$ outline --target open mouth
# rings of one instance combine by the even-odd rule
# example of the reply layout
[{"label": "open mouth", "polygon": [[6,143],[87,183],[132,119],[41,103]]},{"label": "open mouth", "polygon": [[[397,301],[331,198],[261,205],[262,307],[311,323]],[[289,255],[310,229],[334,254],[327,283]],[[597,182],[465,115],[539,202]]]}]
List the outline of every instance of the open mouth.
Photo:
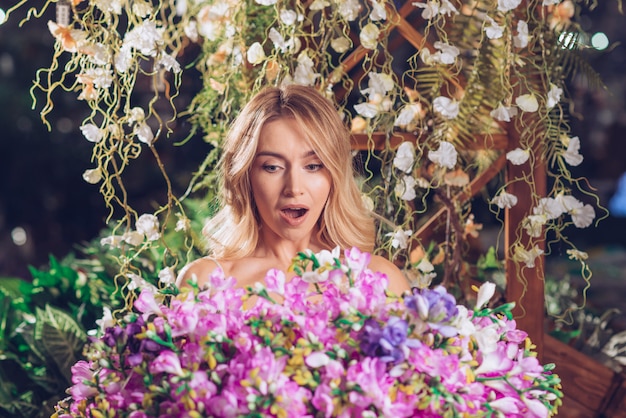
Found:
[{"label": "open mouth", "polygon": [[282,211],[287,217],[295,219],[299,218],[305,215],[308,210],[304,208],[290,208],[288,209],[283,209]]}]

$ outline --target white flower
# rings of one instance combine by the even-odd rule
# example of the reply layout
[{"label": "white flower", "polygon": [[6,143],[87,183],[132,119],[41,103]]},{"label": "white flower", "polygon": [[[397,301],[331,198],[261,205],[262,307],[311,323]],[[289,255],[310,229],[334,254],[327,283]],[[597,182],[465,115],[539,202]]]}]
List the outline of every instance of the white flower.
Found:
[{"label": "white flower", "polygon": [[340,37],[338,38],[334,38],[331,42],[331,46],[336,52],[341,53],[346,52],[351,46],[351,40],[345,37]]},{"label": "white flower", "polygon": [[574,260],[583,261],[587,260],[588,256],[588,253],[574,249],[570,249],[565,252],[569,255],[569,258]]},{"label": "white flower", "polygon": [[504,27],[497,24],[494,19],[489,16],[484,17],[489,24],[490,25],[485,27],[485,32],[488,38],[491,39],[498,39],[502,37],[503,35]]},{"label": "white flower", "polygon": [[451,169],[453,169],[456,164],[458,154],[453,144],[449,142],[445,141],[441,141],[438,150],[434,151],[431,150],[428,155],[428,159],[434,163],[441,166]]},{"label": "white flower", "polygon": [[[256,65],[262,63],[266,58],[266,56],[262,46],[259,42],[254,42],[249,48],[247,52],[247,59],[250,64]],[[279,33],[276,30],[275,33]]]},{"label": "white flower", "polygon": [[501,121],[509,122],[513,116],[517,115],[517,108],[505,106],[501,103],[498,107],[490,112],[490,115],[495,119]]},{"label": "white flower", "polygon": [[175,227],[175,231],[187,231],[189,228],[190,224],[190,220],[185,216],[180,213],[176,215],[180,217],[178,219]]},{"label": "white flower", "polygon": [[443,0],[439,1],[435,0],[431,0],[426,3],[417,2],[413,2],[412,5],[423,9],[421,17],[428,20],[434,17],[439,14],[447,16],[451,14],[458,14],[458,12],[449,0]]},{"label": "white flower", "polygon": [[517,204],[518,200],[516,196],[507,192],[503,190],[500,194],[491,200],[491,203],[497,205],[501,209],[509,209]]},{"label": "white flower", "polygon": [[423,257],[416,266],[416,267],[420,272],[425,273],[430,273],[434,271],[434,267],[432,263],[426,258],[428,257]]},{"label": "white flower", "polygon": [[121,14],[122,10],[122,4],[123,0],[95,0],[93,3],[101,10],[106,13]]},{"label": "white flower", "polygon": [[375,96],[386,96],[389,91],[392,90],[395,84],[393,77],[391,75],[383,73],[369,72],[368,75],[368,88],[361,90],[361,94],[369,96],[371,98]]},{"label": "white flower", "polygon": [[84,135],[87,140],[91,142],[96,143],[100,142],[103,138],[103,134],[102,130],[95,125],[90,123],[83,125],[80,128],[81,133]]},{"label": "white flower", "polygon": [[157,67],[165,69],[166,71],[170,71],[174,73],[178,73],[181,72],[181,66],[173,56],[166,53],[162,53],[156,63]]},{"label": "white flower", "polygon": [[265,6],[269,6],[273,5],[277,3],[277,0],[255,0],[256,3]]},{"label": "white flower", "polygon": [[533,208],[533,214],[538,215],[545,215],[548,220],[556,219],[565,211],[561,202],[554,198],[547,197],[540,199],[537,206]]},{"label": "white flower", "polygon": [[548,96],[547,101],[547,108],[550,109],[554,107],[560,100],[563,90],[557,86],[553,84],[550,84],[551,88],[547,95]]},{"label": "white flower", "polygon": [[[497,329],[498,325],[494,323],[479,329],[472,335],[478,344],[479,350],[483,353],[484,357],[492,357],[487,354],[494,352],[497,348],[498,343],[500,339],[500,334]],[[492,363],[484,358],[481,364],[474,372],[477,375],[490,372],[490,368],[486,365]]]},{"label": "white flower", "polygon": [[141,233],[137,231],[127,231],[129,232],[125,232],[122,236],[122,240],[127,243],[133,246],[137,246],[141,244],[142,243],[144,239],[144,235]]},{"label": "white flower", "polygon": [[151,129],[147,123],[143,122],[136,125],[136,126],[133,132],[136,135],[140,142],[142,142],[148,145],[152,145],[155,138],[153,133]]},{"label": "white flower", "polygon": [[412,234],[412,230],[405,231],[401,229],[397,229],[395,232],[386,234],[385,236],[391,236],[392,240],[391,244],[393,248],[407,249],[408,245],[408,241]]},{"label": "white flower", "polygon": [[562,213],[563,212],[571,213],[572,210],[582,208],[584,204],[573,196],[569,195],[565,195],[560,193],[555,197],[555,201],[561,206]]},{"label": "white flower", "polygon": [[108,328],[115,326],[115,322],[112,316],[112,312],[109,307],[105,306],[103,306],[103,314],[101,318],[95,321],[96,323],[99,327],[102,332],[103,332]]},{"label": "white flower", "polygon": [[191,21],[190,21],[185,25],[184,30],[185,35],[193,42],[198,42],[199,38],[198,27],[197,23],[195,20]]},{"label": "white flower", "polygon": [[102,174],[100,169],[98,168],[94,168],[96,169],[88,169],[83,172],[82,176],[84,180],[88,183],[93,184],[100,182],[102,178]]},{"label": "white flower", "polygon": [[100,240],[100,245],[103,246],[107,245],[116,248],[114,247],[119,247],[119,245],[123,242],[122,237],[123,236],[115,235],[110,235],[112,236],[105,237]]},{"label": "white flower", "polygon": [[302,85],[309,86],[313,85],[315,81],[321,75],[314,72],[315,65],[312,60],[304,50],[298,56],[297,61],[298,63],[294,75],[294,83]]},{"label": "white flower", "polygon": [[433,46],[439,50],[433,57],[434,60],[443,64],[453,64],[461,51],[456,47],[440,41],[436,41]]},{"label": "white flower", "polygon": [[329,364],[331,360],[327,354],[322,351],[313,352],[305,358],[305,363],[310,367],[315,368],[319,368],[325,366]]},{"label": "white flower", "polygon": [[489,282],[484,282],[479,289],[477,297],[477,301],[475,307],[480,310],[483,306],[489,302],[495,293],[496,286],[495,283]]},{"label": "white flower", "polygon": [[531,153],[527,150],[522,150],[521,148],[517,148],[513,150],[508,152],[507,151],[506,158],[514,165],[520,165],[525,163],[528,159]]},{"label": "white flower", "polygon": [[136,230],[141,233],[144,234],[148,241],[154,241],[160,237],[159,226],[159,222],[156,216],[149,214],[143,214],[136,220]]},{"label": "white flower", "polygon": [[298,19],[298,15],[294,10],[286,9],[281,9],[280,14],[280,19],[282,23],[288,26],[292,26],[297,20]]},{"label": "white flower", "polygon": [[416,180],[412,176],[404,175],[400,182],[397,183],[394,190],[396,194],[400,199],[408,201],[414,200],[417,196],[415,190],[417,184]]},{"label": "white flower", "polygon": [[138,16],[142,18],[144,18],[152,13],[152,5],[145,1],[140,0],[136,0],[133,2],[132,9],[133,13]]},{"label": "white flower", "polygon": [[355,20],[358,16],[358,14],[360,9],[360,5],[358,0],[345,0],[338,3],[338,12],[345,20],[349,22]]},{"label": "white flower", "polygon": [[528,45],[529,41],[529,37],[528,26],[527,22],[523,20],[519,20],[517,26],[517,30],[518,34],[514,38],[514,46],[518,48],[524,48]]},{"label": "white flower", "polygon": [[376,116],[379,112],[379,106],[375,104],[366,102],[368,103],[361,103],[354,106],[354,108],[357,113],[365,118],[372,118]]},{"label": "white flower", "polygon": [[114,64],[117,71],[122,74],[128,71],[131,65],[133,59],[132,52],[132,48],[126,44],[121,47],[119,51],[115,56]]},{"label": "white flower", "polygon": [[567,149],[563,154],[563,158],[569,165],[574,166],[578,166],[583,160],[583,156],[579,153],[580,147],[580,141],[578,137],[569,138]]},{"label": "white flower", "polygon": [[520,5],[521,1],[522,0],[498,0],[498,10],[502,12],[507,12],[516,8]]},{"label": "white flower", "polygon": [[141,54],[148,56],[156,56],[158,48],[163,42],[163,30],[156,27],[156,22],[147,20],[145,20],[127,33],[124,37],[124,45],[128,45],[140,51]]},{"label": "white flower", "polygon": [[384,5],[375,0],[371,0],[372,5],[372,9],[370,13],[369,17],[371,21],[375,21],[386,20],[387,17],[386,12]]},{"label": "white flower", "polygon": [[161,270],[158,274],[159,280],[159,282],[164,284],[166,285],[170,284],[174,284],[176,279],[176,276],[173,271],[171,267],[166,267]]},{"label": "white flower", "polygon": [[322,10],[326,7],[330,6],[330,2],[329,2],[325,0],[314,0],[311,4],[309,8],[311,11]]},{"label": "white flower", "polygon": [[375,24],[370,22],[363,27],[359,35],[359,38],[362,46],[367,49],[372,49],[372,50],[376,48],[378,44],[378,38],[380,34],[380,30]]},{"label": "white flower", "polygon": [[399,114],[394,122],[394,126],[405,127],[409,126],[413,123],[415,119],[421,117],[423,111],[421,103],[410,103],[403,107]]},{"label": "white flower", "polygon": [[401,143],[396,152],[393,162],[393,166],[406,173],[410,173],[415,159],[415,152],[413,144],[409,140]]},{"label": "white flower", "polygon": [[533,94],[526,94],[520,96],[515,99],[516,104],[522,111],[531,113],[537,111],[539,106],[537,99]]},{"label": "white flower", "polygon": [[595,217],[595,211],[593,207],[589,204],[585,204],[582,208],[576,208],[570,211],[571,218],[574,224],[577,228],[585,228],[591,225]]},{"label": "white flower", "polygon": [[545,252],[536,245],[530,250],[524,249],[521,245],[517,244],[514,250],[513,260],[515,261],[524,263],[528,268],[535,268],[535,261],[537,257]]},{"label": "white flower", "polygon": [[113,80],[112,70],[108,67],[104,67],[91,68],[86,70],[81,75],[89,77],[93,83],[94,86],[98,88],[109,88]]},{"label": "white flower", "polygon": [[548,218],[545,214],[540,214],[536,215],[529,215],[523,220],[522,225],[525,230],[530,237],[538,238],[542,235],[544,226],[547,222]]},{"label": "white flower", "polygon": [[452,119],[456,118],[459,112],[459,103],[455,100],[446,97],[440,96],[433,100],[433,109],[447,119]]}]

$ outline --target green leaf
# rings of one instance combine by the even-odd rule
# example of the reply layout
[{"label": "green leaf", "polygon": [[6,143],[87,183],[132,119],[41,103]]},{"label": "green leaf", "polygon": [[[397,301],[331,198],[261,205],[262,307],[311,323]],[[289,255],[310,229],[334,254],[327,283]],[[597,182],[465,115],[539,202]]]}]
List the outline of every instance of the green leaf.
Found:
[{"label": "green leaf", "polygon": [[35,340],[41,344],[50,360],[56,364],[68,383],[71,383],[71,366],[75,364],[87,340],[87,336],[85,332],[77,322],[72,317],[62,310],[46,305],[45,310],[38,308],[36,313],[37,319],[35,330]]}]

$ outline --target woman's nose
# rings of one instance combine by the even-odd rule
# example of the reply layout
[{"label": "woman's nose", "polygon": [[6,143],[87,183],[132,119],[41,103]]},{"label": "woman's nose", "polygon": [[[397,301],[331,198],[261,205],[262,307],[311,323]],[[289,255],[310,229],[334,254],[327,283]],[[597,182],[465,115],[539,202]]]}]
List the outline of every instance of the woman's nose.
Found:
[{"label": "woman's nose", "polygon": [[287,170],[285,177],[286,177],[285,182],[284,192],[286,196],[295,196],[303,194],[303,185],[302,183],[303,179],[300,172],[298,170],[291,168],[293,169]]}]

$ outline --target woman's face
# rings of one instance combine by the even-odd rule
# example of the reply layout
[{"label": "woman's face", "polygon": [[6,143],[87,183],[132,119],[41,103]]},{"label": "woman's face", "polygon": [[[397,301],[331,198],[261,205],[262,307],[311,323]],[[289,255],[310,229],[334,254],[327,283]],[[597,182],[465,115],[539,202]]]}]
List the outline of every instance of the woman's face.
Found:
[{"label": "woman's face", "polygon": [[300,245],[308,245],[312,235],[316,230],[318,220],[324,208],[330,192],[332,182],[330,174],[305,138],[301,128],[294,118],[282,118],[266,123],[263,127],[260,134],[256,155],[250,170],[250,179],[252,191],[263,229],[263,234],[270,234],[271,238],[285,239]]}]

